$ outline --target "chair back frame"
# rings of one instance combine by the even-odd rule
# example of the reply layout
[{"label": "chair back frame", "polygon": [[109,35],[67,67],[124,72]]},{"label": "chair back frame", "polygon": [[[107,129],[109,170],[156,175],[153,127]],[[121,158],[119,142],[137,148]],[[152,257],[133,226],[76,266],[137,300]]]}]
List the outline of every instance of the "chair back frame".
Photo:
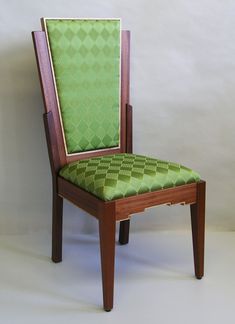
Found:
[{"label": "chair back frame", "polygon": [[130,31],[122,31],[121,52],[121,99],[120,138],[120,148],[109,148],[83,152],[79,152],[75,154],[66,154],[66,151],[63,136],[58,104],[56,94],[56,86],[54,81],[48,46],[45,31],[36,31],[32,33],[39,75],[45,110],[44,118],[50,162],[52,171],[52,174],[57,174],[60,168],[69,163],[78,160],[102,155],[120,153],[131,152],[132,148],[132,127],[131,125],[127,131],[127,121],[130,125],[132,124],[132,113],[131,108],[129,105],[129,87],[130,65]]}]

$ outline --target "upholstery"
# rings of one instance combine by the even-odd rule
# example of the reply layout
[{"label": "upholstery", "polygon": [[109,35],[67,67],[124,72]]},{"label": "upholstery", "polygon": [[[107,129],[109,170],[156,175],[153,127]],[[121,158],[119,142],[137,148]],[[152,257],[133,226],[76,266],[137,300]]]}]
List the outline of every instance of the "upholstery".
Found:
[{"label": "upholstery", "polygon": [[60,176],[101,199],[107,201],[153,191],[164,189],[195,182],[200,180],[199,174],[192,170],[179,164],[175,163],[133,154],[122,153],[118,154],[95,157],[74,162],[63,167],[60,171]]},{"label": "upholstery", "polygon": [[57,90],[64,133],[68,153],[72,153],[119,146],[119,125],[120,103],[120,20],[116,19],[104,19],[98,20],[90,19],[86,20],[72,19],[46,19],[45,22]]}]

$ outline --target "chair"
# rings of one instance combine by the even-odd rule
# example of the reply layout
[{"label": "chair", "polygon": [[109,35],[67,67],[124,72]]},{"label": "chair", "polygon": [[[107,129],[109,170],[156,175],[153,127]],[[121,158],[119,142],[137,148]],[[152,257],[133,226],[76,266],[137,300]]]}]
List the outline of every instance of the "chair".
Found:
[{"label": "chair", "polygon": [[42,23],[43,31],[32,32],[45,109],[44,122],[52,175],[53,193],[52,228],[52,261],[57,262],[62,261],[62,227],[63,199],[67,199],[93,216],[98,220],[99,226],[104,310],[109,311],[113,308],[115,241],[116,222],[120,222],[119,237],[119,244],[127,244],[129,239],[130,216],[142,212],[148,207],[161,205],[186,204],[190,205],[193,243],[195,275],[197,279],[202,279],[204,270],[205,193],[205,183],[196,172],[179,164],[160,160],[140,155],[132,154],[132,108],[129,102],[129,77],[130,31],[121,31],[120,19],[51,19],[43,18]]}]

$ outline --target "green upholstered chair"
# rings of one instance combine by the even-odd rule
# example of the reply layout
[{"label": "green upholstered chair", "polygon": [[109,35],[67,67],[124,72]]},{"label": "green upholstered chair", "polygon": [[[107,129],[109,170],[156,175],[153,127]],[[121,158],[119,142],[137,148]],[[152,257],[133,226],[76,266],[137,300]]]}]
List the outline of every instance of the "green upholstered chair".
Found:
[{"label": "green upholstered chair", "polygon": [[52,261],[59,263],[62,259],[62,220],[63,198],[67,199],[98,219],[99,225],[103,288],[103,304],[106,311],[112,310],[113,304],[115,237],[116,222],[120,221],[119,238],[120,244],[128,244],[130,219],[131,215],[143,211],[148,207],[160,205],[189,204],[191,210],[195,274],[198,279],[203,277],[205,210],[205,183],[195,171],[179,164],[140,155],[132,154],[132,108],[129,103],[129,62],[130,32],[121,30],[119,19],[42,19],[43,31],[32,32],[45,107],[44,119],[53,183]]}]

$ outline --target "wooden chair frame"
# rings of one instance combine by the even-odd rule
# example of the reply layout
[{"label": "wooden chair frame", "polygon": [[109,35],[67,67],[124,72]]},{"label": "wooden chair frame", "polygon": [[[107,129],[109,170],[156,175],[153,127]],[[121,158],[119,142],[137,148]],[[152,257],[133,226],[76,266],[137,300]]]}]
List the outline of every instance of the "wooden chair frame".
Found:
[{"label": "wooden chair frame", "polygon": [[44,31],[32,32],[45,109],[44,122],[52,175],[53,191],[52,234],[52,261],[57,262],[62,261],[62,234],[63,200],[64,198],[86,211],[91,215],[98,219],[99,225],[101,260],[103,291],[103,306],[106,311],[110,311],[113,307],[114,277],[115,245],[115,238],[116,222],[120,220],[119,239],[120,244],[127,244],[129,239],[130,216],[136,213],[143,212],[146,208],[164,204],[168,205],[179,204],[189,204],[191,209],[191,217],[193,244],[195,274],[196,278],[202,279],[204,270],[204,245],[205,223],[205,181],[152,192],[106,202],[83,190],[59,176],[58,173],[61,168],[68,163],[77,160],[100,155],[127,152],[132,154],[132,108],[129,102],[129,75],[130,31],[122,31],[121,80],[121,144],[119,149],[110,149],[103,151],[89,152],[72,155],[66,155],[59,116],[55,87],[45,33]]}]

